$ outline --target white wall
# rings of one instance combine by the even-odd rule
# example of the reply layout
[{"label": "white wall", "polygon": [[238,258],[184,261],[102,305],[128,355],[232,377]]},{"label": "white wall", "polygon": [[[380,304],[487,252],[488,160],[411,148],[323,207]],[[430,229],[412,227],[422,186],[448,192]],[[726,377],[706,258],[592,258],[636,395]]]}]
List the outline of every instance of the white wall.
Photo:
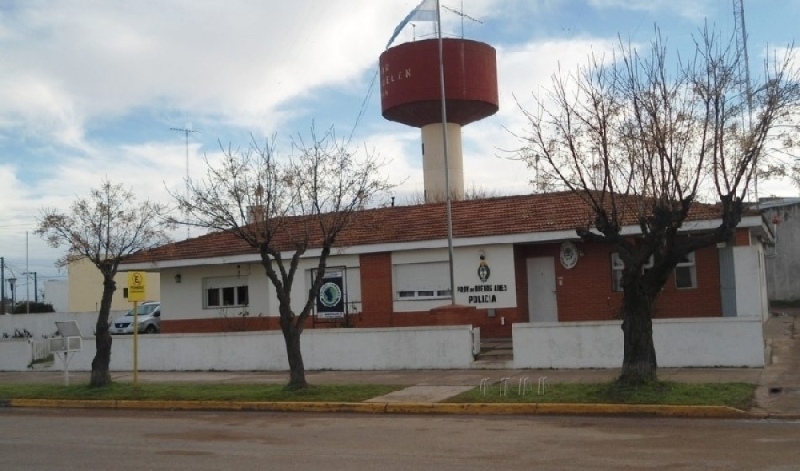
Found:
[{"label": "white wall", "polygon": [[[447,326],[443,327],[368,329],[329,329],[304,332],[301,337],[301,347],[306,370],[388,370],[411,369],[469,369],[472,362],[472,330],[470,326]],[[206,334],[164,334],[139,336],[139,369],[143,371],[180,371],[203,370],[238,371],[288,371],[285,346],[281,331],[258,332]],[[0,341],[0,370],[26,371],[31,358],[30,345],[24,341]],[[128,371],[132,369],[132,336],[113,336],[111,371]],[[84,339],[83,348],[70,362],[70,371],[90,371],[95,350],[93,339]],[[49,368],[59,370],[63,367],[57,359]]]},{"label": "white wall", "polygon": [[32,356],[31,345],[24,339],[0,339],[0,371],[26,371],[32,360]]},{"label": "white wall", "polygon": [[[653,331],[658,367],[760,367],[765,365],[765,346],[760,318],[738,318],[665,319],[653,321]],[[621,368],[623,357],[623,335],[620,321],[599,322],[545,323],[522,323],[513,325],[514,368]]]},{"label": "white wall", "polygon": [[[513,244],[486,244],[486,245],[455,248],[453,264],[457,304],[483,309],[509,307],[515,307],[517,302]],[[393,307],[394,312],[415,312],[426,311],[451,304],[451,298],[435,299],[398,299],[396,289],[397,284],[395,267],[399,265],[420,264],[438,262],[444,263],[449,261],[448,249],[423,249],[392,252],[391,257],[393,281],[392,285]],[[491,270],[489,279],[485,282],[481,282],[477,274],[481,255],[485,256],[485,261]],[[477,286],[492,288],[491,290],[475,292],[470,290]],[[495,290],[497,286],[503,286],[503,291]],[[449,286],[449,280],[445,280],[445,285]],[[485,300],[494,296],[493,301]],[[481,298],[480,302],[474,298]]]},{"label": "white wall", "polygon": [[[11,315],[0,315],[0,337],[4,332],[12,336],[16,328],[21,331],[25,329],[31,333],[34,339],[42,339],[42,336],[50,336],[56,332],[55,322],[77,320],[83,336],[93,336],[98,314],[97,312],[58,312],[54,313],[19,314]],[[109,320],[112,321],[118,317],[124,315],[126,311],[111,311]]]},{"label": "white wall", "polygon": [[[250,316],[278,316],[278,303],[274,288],[267,277],[264,269],[260,263],[241,263],[165,269],[161,270],[161,290],[162,320],[182,319],[215,318],[225,315],[235,317],[243,308],[237,307],[224,310],[219,308],[203,309],[203,279],[211,277],[232,277],[236,276],[244,278],[249,287],[249,305],[247,309]],[[348,301],[360,301],[361,293],[359,259],[358,255],[330,256],[327,262],[328,267],[346,267]],[[294,309],[299,311],[305,302],[310,284],[310,270],[315,269],[318,263],[316,259],[301,259],[291,293]],[[177,274],[181,274],[181,283],[176,283],[175,278]]]},{"label": "white wall", "polygon": [[763,257],[757,246],[733,247],[734,264],[736,272],[736,312],[738,317],[755,317],[759,319],[766,320],[768,313],[767,307],[768,303],[764,272]]},{"label": "white wall", "polygon": [[56,312],[65,312],[69,310],[68,297],[68,280],[45,280],[43,291],[43,297],[42,301],[45,303],[51,304]]},{"label": "white wall", "polygon": [[[468,326],[370,329],[331,329],[307,331],[300,338],[306,369],[313,370],[469,369],[472,363],[472,329]],[[139,337],[139,366],[141,370],[181,371],[185,370],[284,371],[288,369],[284,341],[279,331],[241,333],[144,335]],[[766,363],[761,319],[753,318],[700,318],[654,320],[654,340],[659,367],[762,367]],[[618,321],[597,322],[513,324],[514,368],[619,368],[622,363],[622,332]],[[31,359],[30,345],[23,340],[0,340],[0,370],[26,371]],[[132,368],[132,336],[114,336],[111,370],[126,371]],[[69,369],[88,371],[94,354],[94,344],[91,338],[84,338],[84,351],[76,354]],[[57,361],[50,368],[61,369]]]},{"label": "white wall", "polygon": [[771,226],[775,234],[775,247],[767,250],[768,256],[766,260],[766,273],[769,285],[768,292],[770,299],[780,301],[795,301],[800,300],[800,253],[797,249],[800,245],[800,205],[797,198],[787,198],[784,204],[768,207],[770,202],[766,202],[762,207],[762,211],[767,221],[773,221],[775,217],[779,222]]}]

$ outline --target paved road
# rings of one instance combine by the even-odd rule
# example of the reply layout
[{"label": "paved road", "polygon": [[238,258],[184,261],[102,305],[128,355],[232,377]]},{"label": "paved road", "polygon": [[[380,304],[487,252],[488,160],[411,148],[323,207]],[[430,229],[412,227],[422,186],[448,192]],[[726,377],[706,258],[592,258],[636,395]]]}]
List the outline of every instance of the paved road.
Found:
[{"label": "paved road", "polygon": [[800,470],[800,422],[578,417],[375,416],[355,414],[322,414],[233,413],[70,410],[0,409],[0,469],[68,471],[166,469],[172,470],[267,469],[294,470],[453,470],[528,469],[567,470],[575,469],[612,470],[668,469],[673,470]]}]

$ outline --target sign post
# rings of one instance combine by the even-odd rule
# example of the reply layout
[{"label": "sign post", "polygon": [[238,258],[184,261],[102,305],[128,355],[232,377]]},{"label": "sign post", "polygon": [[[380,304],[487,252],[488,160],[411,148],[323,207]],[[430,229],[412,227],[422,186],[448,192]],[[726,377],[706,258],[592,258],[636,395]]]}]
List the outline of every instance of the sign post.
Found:
[{"label": "sign post", "polygon": [[138,386],[138,301],[145,301],[146,289],[146,279],[145,272],[138,271],[128,272],[128,300],[133,302],[133,321],[132,325],[133,333],[133,381],[134,387]]}]

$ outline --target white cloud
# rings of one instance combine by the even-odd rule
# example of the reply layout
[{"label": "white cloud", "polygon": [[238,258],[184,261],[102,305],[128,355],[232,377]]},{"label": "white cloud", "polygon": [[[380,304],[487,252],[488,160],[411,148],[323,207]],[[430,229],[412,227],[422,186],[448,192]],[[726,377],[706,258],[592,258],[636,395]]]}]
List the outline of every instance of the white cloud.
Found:
[{"label": "white cloud", "polygon": [[590,0],[589,3],[592,7],[600,9],[606,9],[610,8],[625,9],[636,11],[661,12],[670,11],[677,15],[693,20],[705,18],[713,8],[715,2],[711,0]]},{"label": "white cloud", "polygon": [[217,116],[229,123],[250,128],[272,130],[293,112],[280,106],[323,85],[342,84],[357,80],[365,68],[373,66],[393,22],[404,14],[402,4],[387,6],[376,2],[299,0],[291,3],[232,1],[222,3],[206,1],[138,2],[75,1],[48,3],[19,3],[20,10],[0,22],[0,62],[5,64],[0,72],[0,83],[12,87],[0,102],[0,123],[14,120],[28,126],[45,126],[67,143],[81,138],[83,123],[93,118],[120,116],[135,108],[164,105],[198,115]]}]

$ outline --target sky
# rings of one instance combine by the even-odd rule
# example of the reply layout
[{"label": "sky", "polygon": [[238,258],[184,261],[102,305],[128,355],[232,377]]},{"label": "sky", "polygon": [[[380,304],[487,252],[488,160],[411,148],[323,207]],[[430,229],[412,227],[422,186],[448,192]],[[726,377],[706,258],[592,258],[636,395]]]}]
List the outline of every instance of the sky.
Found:
[{"label": "sky", "polygon": [[[376,74],[378,59],[397,24],[418,4],[417,0],[149,0],[122,2],[103,0],[0,0],[0,257],[4,257],[7,277],[18,277],[17,300],[34,297],[33,279],[22,274],[36,272],[40,289],[47,280],[66,280],[66,271],[54,265],[66,248],[51,248],[33,232],[43,207],[68,211],[70,203],[106,179],[132,188],[138,199],[171,202],[169,191],[180,191],[187,173],[194,179],[204,176],[204,159],[218,157],[220,146],[247,147],[251,135],[260,140],[275,134],[279,151],[288,149],[291,137],[308,136],[312,124],[319,130],[334,127],[339,138],[351,137],[351,146],[387,159],[386,176],[402,183],[393,192],[401,203],[423,193],[419,130],[382,119]],[[634,44],[649,43],[657,25],[672,50],[691,51],[693,37],[706,22],[727,36],[735,32],[732,0],[442,0],[443,34],[486,42],[497,49],[499,113],[463,128],[465,186],[495,195],[531,193],[532,172],[509,151],[521,147],[513,132],[525,132],[525,119],[517,104],[532,104],[532,95],[547,87],[554,72],[585,64],[589,55],[610,52],[621,38]],[[753,76],[768,52],[794,42],[800,0],[743,0]],[[422,22],[406,26],[393,45],[431,36],[433,23]],[[761,184],[761,195],[796,196],[797,190],[784,181]],[[190,129],[187,160],[186,133],[171,128]],[[463,19],[451,10],[463,11],[470,19]]]}]

